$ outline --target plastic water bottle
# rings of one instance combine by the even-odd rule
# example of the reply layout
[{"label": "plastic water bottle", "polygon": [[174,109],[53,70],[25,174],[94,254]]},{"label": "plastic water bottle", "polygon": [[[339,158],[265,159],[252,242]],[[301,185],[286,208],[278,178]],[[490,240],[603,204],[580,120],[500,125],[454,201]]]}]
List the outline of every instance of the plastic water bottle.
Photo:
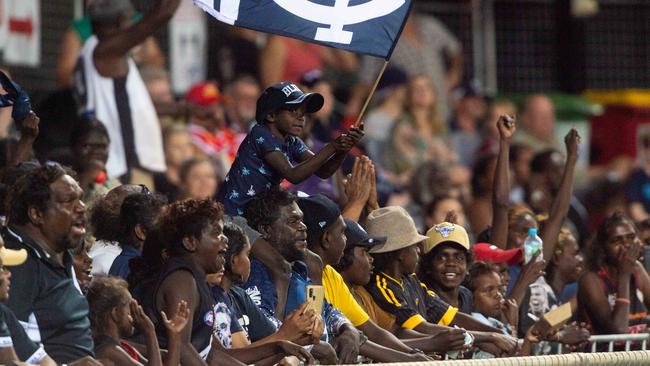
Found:
[{"label": "plastic water bottle", "polygon": [[[532,228],[528,230],[528,235],[524,242],[524,255],[525,263],[528,263],[535,254],[542,250],[543,243],[541,238],[537,234],[537,228]],[[541,255],[538,260],[542,259]]]}]

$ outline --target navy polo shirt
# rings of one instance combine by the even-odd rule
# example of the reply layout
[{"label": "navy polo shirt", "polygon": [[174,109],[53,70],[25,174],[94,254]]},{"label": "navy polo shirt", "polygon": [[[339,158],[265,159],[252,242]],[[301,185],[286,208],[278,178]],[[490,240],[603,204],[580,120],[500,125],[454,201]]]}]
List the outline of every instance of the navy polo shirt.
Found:
[{"label": "navy polo shirt", "polygon": [[282,152],[293,166],[299,163],[303,154],[309,150],[301,139],[295,136],[287,136],[284,141],[277,138],[265,124],[257,123],[252,128],[240,146],[235,160],[222,185],[218,195],[219,201],[223,203],[226,214],[233,216],[242,216],[244,212],[244,207],[255,195],[260,193],[280,184],[284,178],[281,174],[272,168],[265,160],[265,156],[273,151]]},{"label": "navy polo shirt", "polygon": [[12,276],[11,280],[12,284],[7,305],[18,319],[32,341],[38,344],[42,343],[47,353],[58,363],[69,363],[87,356],[94,356],[92,335],[90,328],[88,303],[78,288],[72,266],[72,258],[68,251],[64,251],[63,266],[55,262],[36,242],[16,228],[11,227],[2,231],[6,247],[12,249],[26,249],[29,257],[22,265],[11,267]]}]

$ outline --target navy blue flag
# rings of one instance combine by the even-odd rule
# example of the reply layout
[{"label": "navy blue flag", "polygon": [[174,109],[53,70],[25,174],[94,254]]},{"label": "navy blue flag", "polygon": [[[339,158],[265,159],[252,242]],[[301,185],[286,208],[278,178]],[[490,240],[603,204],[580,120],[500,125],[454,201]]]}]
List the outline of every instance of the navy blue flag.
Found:
[{"label": "navy blue flag", "polygon": [[389,59],[406,20],[412,1],[408,0],[194,0],[195,4],[222,22],[233,25],[264,32],[277,34],[319,44]]}]

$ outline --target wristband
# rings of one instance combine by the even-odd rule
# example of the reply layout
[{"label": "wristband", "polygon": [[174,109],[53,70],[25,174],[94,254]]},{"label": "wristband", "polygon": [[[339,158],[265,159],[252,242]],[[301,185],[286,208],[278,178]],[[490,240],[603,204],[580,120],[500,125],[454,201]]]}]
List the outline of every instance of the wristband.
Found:
[{"label": "wristband", "polygon": [[616,298],[615,302],[618,302],[626,304],[630,304],[630,300],[627,298]]}]

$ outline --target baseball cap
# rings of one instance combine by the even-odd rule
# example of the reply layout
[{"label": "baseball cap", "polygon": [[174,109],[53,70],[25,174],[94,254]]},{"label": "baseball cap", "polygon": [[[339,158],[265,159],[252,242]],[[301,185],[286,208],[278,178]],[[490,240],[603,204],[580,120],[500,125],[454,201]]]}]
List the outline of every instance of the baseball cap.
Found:
[{"label": "baseball cap", "polygon": [[0,249],[0,256],[3,262],[3,266],[16,266],[24,263],[27,258],[27,251],[24,249],[16,250],[8,249],[3,246]]},{"label": "baseball cap", "polygon": [[427,239],[424,244],[424,254],[429,252],[441,243],[452,242],[457,244],[469,251],[470,247],[469,238],[465,229],[459,225],[447,222],[443,222],[436,225],[427,231]]},{"label": "baseball cap", "polygon": [[521,262],[523,255],[521,248],[517,248],[506,250],[501,249],[496,246],[489,243],[478,243],[473,246],[475,260],[489,262],[497,264],[506,263],[511,266]]},{"label": "baseball cap", "polygon": [[274,84],[266,89],[257,100],[256,113],[256,121],[263,122],[267,114],[275,111],[281,108],[295,109],[304,103],[306,106],[306,113],[313,113],[321,109],[325,100],[322,95],[318,93],[304,93],[294,84],[288,81],[284,81]]},{"label": "baseball cap", "polygon": [[307,228],[307,241],[308,245],[312,245],[316,244],[326,230],[340,217],[341,213],[337,204],[322,194],[315,195],[304,197],[299,196],[297,203],[304,215],[303,221]]},{"label": "baseball cap", "polygon": [[185,97],[185,100],[194,104],[201,106],[209,106],[223,102],[223,97],[218,88],[215,82],[202,82],[194,85],[188,92]]},{"label": "baseball cap", "polygon": [[349,219],[345,219],[346,227],[345,234],[347,238],[346,248],[358,246],[371,247],[385,243],[387,239],[386,237],[370,237],[366,231],[356,222]]}]

